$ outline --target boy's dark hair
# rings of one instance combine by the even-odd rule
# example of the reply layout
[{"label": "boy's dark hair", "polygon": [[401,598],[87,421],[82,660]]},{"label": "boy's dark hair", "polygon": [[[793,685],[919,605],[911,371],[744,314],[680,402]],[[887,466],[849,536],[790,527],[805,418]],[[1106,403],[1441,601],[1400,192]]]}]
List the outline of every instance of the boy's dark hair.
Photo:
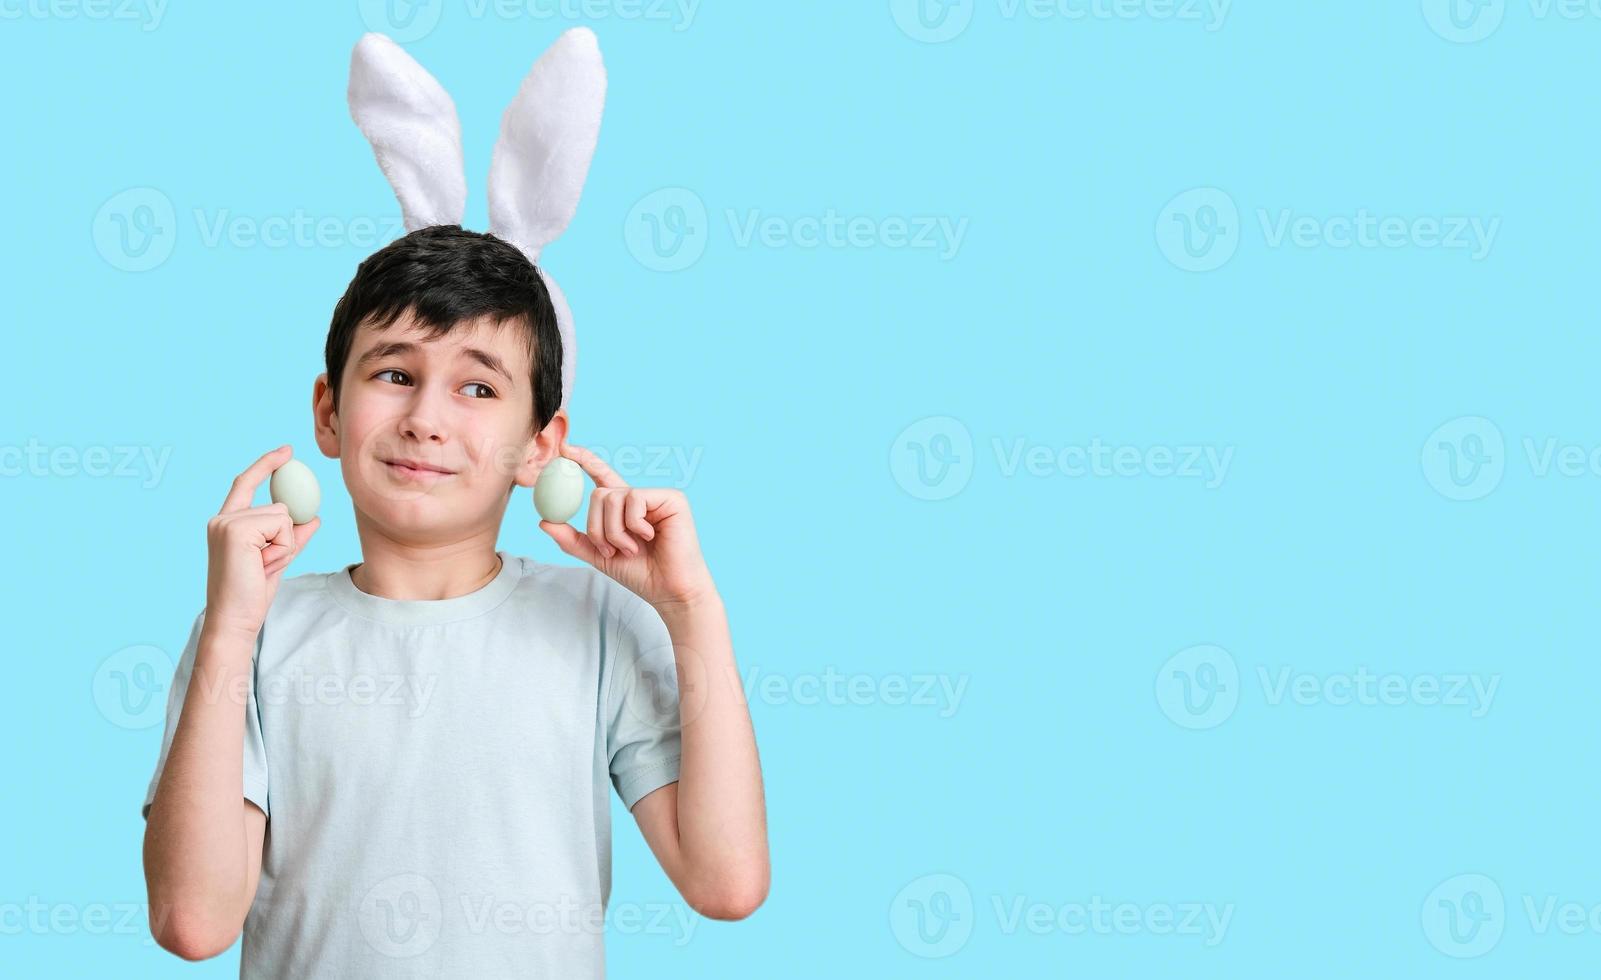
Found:
[{"label": "boy's dark hair", "polygon": [[390,325],[409,309],[433,340],[449,332],[458,323],[486,318],[497,324],[511,322],[523,329],[530,356],[534,408],[532,432],[541,432],[561,405],[562,348],[555,312],[547,289],[535,267],[517,247],[493,235],[465,230],[458,225],[436,225],[418,229],[379,249],[360,263],[355,275],[335,308],[325,347],[326,368],[336,411],[339,401],[341,377],[359,325],[366,323],[380,329]]}]

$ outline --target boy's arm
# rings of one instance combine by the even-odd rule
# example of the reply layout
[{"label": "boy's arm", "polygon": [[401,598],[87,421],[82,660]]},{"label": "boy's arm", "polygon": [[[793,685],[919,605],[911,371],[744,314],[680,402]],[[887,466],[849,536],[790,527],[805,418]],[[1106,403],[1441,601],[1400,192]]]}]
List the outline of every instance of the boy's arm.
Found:
[{"label": "boy's arm", "polygon": [[596,453],[563,441],[559,453],[576,462],[595,480],[586,534],[565,523],[542,520],[539,525],[564,552],[589,563],[655,608],[671,639],[679,689],[680,778],[636,800],[631,810],[658,861],[688,903],[708,918],[738,919],[747,916],[766,899],[770,878],[763,786],[753,730],[737,671],[724,607],[702,554],[686,497],[677,489],[630,486]]},{"label": "boy's arm", "polygon": [[227,950],[238,937],[258,884],[267,815],[241,795],[247,681],[256,642],[254,635],[203,625],[181,714],[148,816],[143,848],[152,934],[161,947],[187,960],[205,959]]},{"label": "boy's arm", "polygon": [[658,609],[672,639],[679,680],[682,751],[679,779],[639,799],[631,811],[653,853],[684,899],[702,915],[716,919],[741,919],[750,915],[767,897],[770,873],[762,779],[754,734],[733,654],[727,620],[720,597],[715,594],[690,606],[663,602]]},{"label": "boy's arm", "polygon": [[283,573],[321,525],[318,517],[294,526],[284,503],[251,507],[251,497],[271,473],[291,458],[291,446],[285,445],[261,456],[235,479],[220,511],[207,524],[208,557],[207,596],[182,705],[149,808],[143,848],[151,932],[162,947],[188,960],[209,958],[229,948],[237,937],[257,891],[267,815],[244,797],[244,743],[257,639]]}]

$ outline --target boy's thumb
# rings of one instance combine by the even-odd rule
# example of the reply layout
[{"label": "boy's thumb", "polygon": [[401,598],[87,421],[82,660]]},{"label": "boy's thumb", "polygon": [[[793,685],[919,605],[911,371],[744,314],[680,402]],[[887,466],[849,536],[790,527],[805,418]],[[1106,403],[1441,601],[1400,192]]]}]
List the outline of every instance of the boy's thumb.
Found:
[{"label": "boy's thumb", "polygon": [[574,547],[577,532],[568,524],[541,520],[538,526],[551,537],[563,552],[571,555],[575,554]]}]

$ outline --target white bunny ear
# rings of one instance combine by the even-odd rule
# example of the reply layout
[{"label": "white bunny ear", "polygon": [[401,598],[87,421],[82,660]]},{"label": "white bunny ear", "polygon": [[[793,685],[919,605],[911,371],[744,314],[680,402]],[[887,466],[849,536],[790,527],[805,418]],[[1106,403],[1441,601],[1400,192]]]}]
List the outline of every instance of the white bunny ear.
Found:
[{"label": "white bunny ear", "polygon": [[454,102],[434,78],[391,39],[381,34],[367,33],[358,42],[352,54],[348,91],[350,114],[372,146],[379,165],[400,203],[407,231],[438,224],[460,224],[465,210],[466,192],[460,125]]},{"label": "white bunny ear", "polygon": [[588,28],[578,27],[565,31],[536,62],[503,115],[500,134],[493,152],[487,190],[491,233],[518,246],[535,264],[543,247],[560,235],[574,216],[598,138],[607,82],[596,35]]}]

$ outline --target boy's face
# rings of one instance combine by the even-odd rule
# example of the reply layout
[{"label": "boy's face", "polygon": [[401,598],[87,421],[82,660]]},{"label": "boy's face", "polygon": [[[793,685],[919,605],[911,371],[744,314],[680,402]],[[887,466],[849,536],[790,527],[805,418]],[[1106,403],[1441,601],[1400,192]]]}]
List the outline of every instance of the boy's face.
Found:
[{"label": "boy's face", "polygon": [[545,463],[555,456],[566,433],[566,413],[559,413],[542,433],[533,434],[533,396],[526,339],[518,326],[482,322],[457,324],[449,333],[430,341],[408,311],[383,331],[364,323],[356,333],[344,369],[337,412],[325,374],[318,377],[314,397],[318,446],[327,457],[340,459],[343,476],[363,528],[409,544],[450,543],[480,532],[497,532],[512,485],[531,486]]}]

